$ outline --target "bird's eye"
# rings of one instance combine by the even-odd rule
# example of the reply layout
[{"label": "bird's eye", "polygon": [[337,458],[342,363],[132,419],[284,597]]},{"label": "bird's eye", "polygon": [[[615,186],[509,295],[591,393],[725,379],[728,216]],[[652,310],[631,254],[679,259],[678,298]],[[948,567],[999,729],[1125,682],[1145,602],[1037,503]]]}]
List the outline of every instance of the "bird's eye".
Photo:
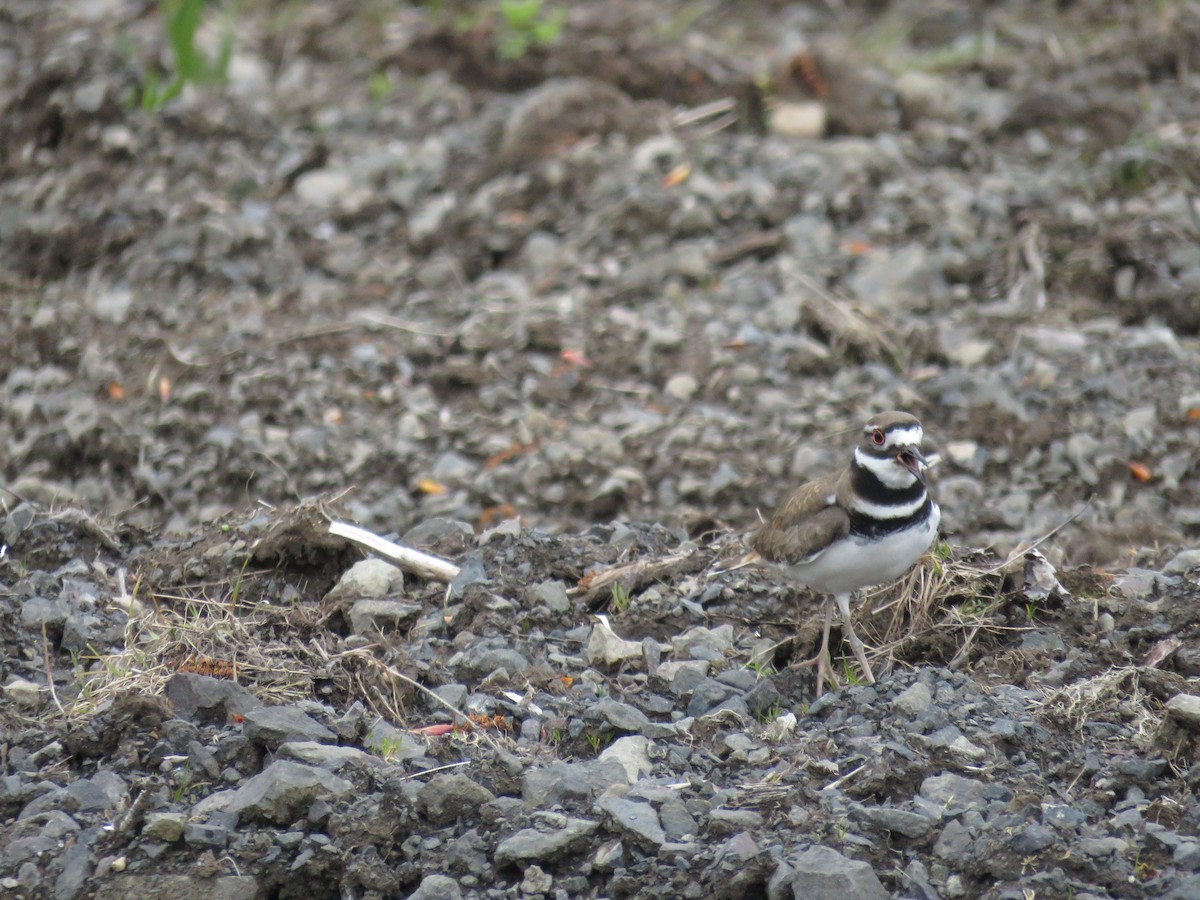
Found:
[{"label": "bird's eye", "polygon": [[884,432],[879,429],[875,429],[871,435],[873,443],[878,446],[882,446],[885,442],[886,438]]}]

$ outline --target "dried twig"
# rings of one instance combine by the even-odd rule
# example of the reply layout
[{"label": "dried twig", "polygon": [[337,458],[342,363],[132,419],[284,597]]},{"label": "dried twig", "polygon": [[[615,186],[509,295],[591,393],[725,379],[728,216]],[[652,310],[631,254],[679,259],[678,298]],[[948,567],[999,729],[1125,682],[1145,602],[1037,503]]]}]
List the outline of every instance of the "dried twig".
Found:
[{"label": "dried twig", "polygon": [[503,749],[483,730],[478,728],[470,718],[444,699],[428,688],[378,659],[364,648],[359,648],[340,655],[345,656],[357,656],[384,672],[390,677],[411,686],[424,694],[435,703],[444,707],[451,712],[456,719],[460,719],[465,723],[496,751]]},{"label": "dried twig", "polygon": [[470,760],[463,760],[461,761],[447,764],[424,770],[411,773],[400,777],[397,781],[404,781],[418,778],[457,768],[469,764]]},{"label": "dried twig", "polygon": [[605,587],[618,582],[631,591],[656,580],[669,578],[681,573],[696,571],[706,565],[706,560],[694,546],[684,551],[665,557],[640,560],[608,569],[585,577],[572,593],[584,592],[589,599],[594,597]]},{"label": "dried twig", "polygon": [[57,695],[54,680],[46,625],[43,621],[42,626],[43,647],[44,663],[47,681],[50,694],[53,701],[60,713],[64,712],[63,707]]},{"label": "dried twig", "polygon": [[1080,508],[1064,521],[1028,546],[1021,549],[1020,554],[1012,554],[1000,564],[980,574],[989,575],[998,573],[1011,567],[1019,560],[1023,560],[1024,554],[1039,547],[1057,533],[1077,519],[1089,508],[1095,499],[1094,493]]},{"label": "dried twig", "polygon": [[459,573],[460,567],[446,560],[394,543],[366,530],[348,523],[334,521],[329,524],[329,533],[341,537],[371,549],[402,569],[429,580],[451,582]]}]

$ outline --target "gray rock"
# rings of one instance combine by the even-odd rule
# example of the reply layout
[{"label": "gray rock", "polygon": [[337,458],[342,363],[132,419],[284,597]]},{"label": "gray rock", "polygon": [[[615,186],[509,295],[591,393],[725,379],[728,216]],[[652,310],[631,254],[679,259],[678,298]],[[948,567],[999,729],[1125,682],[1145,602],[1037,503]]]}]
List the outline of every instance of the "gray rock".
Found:
[{"label": "gray rock", "polygon": [[404,763],[425,758],[425,745],[411,733],[399,729],[382,719],[378,719],[370,726],[362,743],[367,750],[378,754],[387,761],[395,763]]},{"label": "gray rock", "polygon": [[678,401],[687,401],[694,395],[699,388],[699,381],[689,373],[678,373],[669,377],[663,389],[665,394]]},{"label": "gray rock", "polygon": [[677,797],[667,797],[659,806],[659,818],[668,842],[676,842],[693,837],[698,833],[699,825],[696,819],[689,811],[686,805]]},{"label": "gray rock", "polygon": [[260,701],[246,689],[233,681],[188,673],[173,675],[168,681],[164,690],[177,716],[203,724],[225,724],[235,715],[243,715],[262,705]]},{"label": "gray rock", "polygon": [[[433,692],[447,704],[454,709],[461,710],[468,697],[469,689],[464,685],[456,683],[449,683],[433,688]],[[434,708],[446,709],[439,704]]]},{"label": "gray rock", "polygon": [[91,840],[81,840],[67,848],[60,858],[61,870],[54,884],[54,900],[70,900],[78,896],[91,872]]},{"label": "gray rock", "polygon": [[1024,827],[1011,837],[1009,844],[1014,852],[1023,856],[1032,855],[1053,846],[1056,839],[1054,832],[1046,826],[1039,823],[1033,823]]},{"label": "gray rock", "polygon": [[230,830],[218,824],[190,822],[185,825],[183,833],[184,842],[188,845],[196,847],[222,850],[228,845],[231,835]]},{"label": "gray rock", "polygon": [[663,679],[670,687],[671,691],[678,697],[692,692],[696,686],[706,678],[712,663],[706,660],[683,660],[663,662],[655,671],[655,677]]},{"label": "gray rock", "polygon": [[763,884],[776,867],[774,859],[768,854],[763,852],[749,832],[739,832],[718,846],[713,855],[713,862],[705,871],[703,877],[708,883],[721,886],[716,896],[729,899],[761,893]]},{"label": "gray rock", "polygon": [[1193,900],[1200,895],[1200,876],[1190,875],[1173,881],[1164,893],[1159,895],[1158,900]]},{"label": "gray rock", "polygon": [[985,783],[951,773],[945,773],[940,775],[927,777],[922,783],[920,789],[920,796],[944,809],[946,815],[953,815],[969,809],[978,809],[984,805],[984,794],[986,787]]},{"label": "gray rock", "polygon": [[165,812],[148,814],[142,829],[143,836],[170,843],[180,840],[183,836],[184,828],[188,818],[184,814]]},{"label": "gray rock", "polygon": [[424,521],[415,526],[404,534],[401,542],[406,546],[429,550],[435,549],[441,553],[459,553],[466,549],[474,539],[474,532],[469,523],[441,517],[435,517]]},{"label": "gray rock", "polygon": [[457,821],[460,817],[469,819],[477,816],[479,807],[495,799],[495,795],[466,776],[457,774],[435,775],[418,790],[418,808],[430,822],[437,826],[449,825]]},{"label": "gray rock", "polygon": [[1200,731],[1200,695],[1177,694],[1169,699],[1165,705],[1165,710],[1168,716],[1184,727],[1194,731]]},{"label": "gray rock", "polygon": [[330,207],[342,200],[353,189],[353,179],[347,171],[340,169],[326,168],[309,171],[302,174],[295,180],[294,189],[296,194],[304,203],[317,207]]},{"label": "gray rock", "polygon": [[432,874],[424,877],[415,891],[408,896],[408,900],[461,900],[462,894],[458,882],[448,876],[439,874]]},{"label": "gray rock", "polygon": [[1154,571],[1140,568],[1131,568],[1125,572],[1115,574],[1111,586],[1112,591],[1122,597],[1129,599],[1147,599],[1153,594],[1158,576]]},{"label": "gray rock", "polygon": [[733,809],[719,808],[711,811],[706,822],[706,833],[711,836],[721,836],[734,834],[740,831],[751,831],[763,825],[763,816],[753,809]]},{"label": "gray rock", "polygon": [[230,799],[228,809],[246,820],[263,820],[288,826],[302,816],[312,802],[318,798],[337,799],[354,790],[351,783],[325,770],[285,760],[278,760],[238,788]]},{"label": "gray rock", "polygon": [[952,863],[959,863],[963,860],[968,858],[974,840],[968,828],[960,820],[954,819],[946,824],[934,845],[933,850],[934,856]]},{"label": "gray rock", "polygon": [[589,801],[615,784],[629,784],[625,766],[616,760],[597,759],[584,762],[556,762],[549,765],[528,770],[522,780],[522,797],[530,806],[539,807],[568,804],[572,801]]},{"label": "gray rock", "polygon": [[641,658],[644,651],[641,642],[624,639],[615,632],[604,616],[600,616],[590,633],[585,650],[585,659],[593,666],[615,666],[627,661]]},{"label": "gray rock", "polygon": [[1063,804],[1043,803],[1042,808],[1042,823],[1064,830],[1076,828],[1083,824],[1087,821],[1087,816],[1081,811]]},{"label": "gray rock", "polygon": [[727,653],[732,652],[734,645],[734,633],[731,625],[723,625],[713,629],[698,625],[690,628],[672,642],[672,652],[675,660],[695,659],[712,660],[724,660]]},{"label": "gray rock", "polygon": [[327,600],[382,599],[395,597],[403,592],[404,583],[403,572],[396,566],[382,559],[370,558],[357,562],[341,575],[337,583],[326,596]]},{"label": "gray rock", "polygon": [[896,712],[909,718],[915,718],[926,710],[932,702],[933,698],[932,692],[928,685],[920,681],[914,683],[893,700],[892,705]]},{"label": "gray rock", "polygon": [[516,676],[529,668],[529,660],[521,654],[510,648],[479,648],[468,652],[459,667],[468,680],[475,680],[485,677],[497,670],[504,670],[511,676]]},{"label": "gray rock", "polygon": [[452,581],[449,588],[449,596],[451,600],[461,599],[469,586],[488,583],[489,579],[482,561],[478,555],[474,554],[461,561],[459,572]]},{"label": "gray rock", "polygon": [[101,786],[89,779],[79,779],[67,786],[67,800],[66,805],[71,812],[84,812],[101,811],[115,807],[117,798],[111,797],[107,791]]},{"label": "gray rock", "polygon": [[602,751],[598,758],[602,761],[615,761],[625,769],[628,783],[632,784],[644,775],[649,774],[653,767],[649,757],[649,739],[639,735],[627,735],[616,740]]},{"label": "gray rock", "polygon": [[858,806],[854,809],[857,816],[883,830],[896,833],[912,839],[924,837],[937,823],[929,817],[921,814],[889,807]]},{"label": "gray rock", "polygon": [[[807,900],[888,900],[891,896],[868,864],[847,858],[833,848],[816,846],[790,855],[778,867],[768,883],[768,897],[772,899],[791,897]],[[791,894],[784,893],[790,887]]]},{"label": "gray rock", "polygon": [[609,817],[612,828],[621,833],[624,838],[650,851],[656,851],[667,839],[655,809],[649,803],[633,801],[623,797],[605,796],[598,802],[598,808]]},{"label": "gray rock", "polygon": [[70,605],[61,600],[38,596],[34,596],[24,601],[21,606],[20,620],[22,628],[32,631],[40,631],[43,627],[55,634],[61,634],[64,623],[71,612]]},{"label": "gray rock", "polygon": [[599,871],[607,873],[625,865],[625,853],[623,843],[618,840],[610,840],[601,845],[597,850],[593,858],[593,863]]},{"label": "gray rock", "polygon": [[1185,871],[1195,871],[1200,868],[1200,842],[1191,840],[1181,842],[1172,852],[1172,861],[1179,868]]},{"label": "gray rock", "polygon": [[68,794],[66,788],[55,787],[30,800],[21,810],[17,819],[26,819],[53,811],[63,811],[67,805]]},{"label": "gray rock", "polygon": [[416,620],[423,610],[421,606],[394,600],[364,598],[354,602],[347,615],[352,634],[369,636],[376,633],[385,633],[398,630]]},{"label": "gray rock", "polygon": [[330,744],[336,743],[338,737],[333,732],[294,706],[262,706],[248,711],[244,714],[243,733],[248,739],[269,749],[275,749],[287,741],[305,741]]},{"label": "gray rock", "polygon": [[336,772],[347,766],[370,769],[384,764],[381,759],[355,747],[324,744],[311,741],[289,741],[280,745],[276,754],[276,759],[287,759]]},{"label": "gray rock", "polygon": [[553,613],[565,613],[571,610],[571,602],[567,593],[566,587],[561,581],[544,581],[530,587],[526,594],[526,603],[530,606],[544,605]]},{"label": "gray rock", "polygon": [[744,694],[743,701],[747,707],[756,717],[778,709],[782,704],[782,698],[773,680],[768,678],[761,678]]},{"label": "gray rock", "polygon": [[594,704],[585,712],[585,717],[590,720],[602,720],[618,731],[633,733],[639,733],[649,722],[648,717],[639,710],[628,704],[609,698],[605,698]]},{"label": "gray rock", "polygon": [[520,886],[521,892],[526,895],[543,895],[549,893],[553,885],[554,878],[535,864],[531,864],[526,870]]},{"label": "gray rock", "polygon": [[531,863],[552,863],[563,856],[584,850],[589,841],[589,837],[600,827],[598,822],[567,817],[560,826],[551,831],[542,831],[535,828],[523,829],[500,842],[495,851],[495,862],[497,866],[515,865],[524,867]]},{"label": "gray rock", "polygon": [[37,683],[18,678],[3,686],[3,691],[10,701],[21,707],[28,709],[37,709],[42,703],[44,699],[42,686]]},{"label": "gray rock", "polygon": [[1181,551],[1163,566],[1163,573],[1169,575],[1181,575],[1200,567],[1200,548]]},{"label": "gray rock", "polygon": [[687,715],[694,717],[702,716],[715,708],[736,692],[732,688],[714,679],[709,678],[697,684],[687,707]]}]

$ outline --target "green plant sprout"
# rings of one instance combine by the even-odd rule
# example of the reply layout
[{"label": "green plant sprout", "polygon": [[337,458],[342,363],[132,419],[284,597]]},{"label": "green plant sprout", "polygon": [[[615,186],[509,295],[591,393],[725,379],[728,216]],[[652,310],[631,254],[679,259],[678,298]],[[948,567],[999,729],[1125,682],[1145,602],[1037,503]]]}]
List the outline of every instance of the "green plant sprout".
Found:
[{"label": "green plant sprout", "polygon": [[618,582],[614,582],[611,589],[612,598],[614,610],[619,613],[625,612],[630,607],[631,595],[629,589],[625,587]]},{"label": "green plant sprout", "polygon": [[175,69],[174,77],[164,85],[153,72],[148,72],[143,85],[141,105],[145,111],[156,111],[179,95],[187,84],[204,85],[225,83],[233,49],[233,31],[228,25],[224,28],[216,58],[210,61],[196,46],[196,36],[202,21],[206,0],[162,0],[160,7]]},{"label": "green plant sprout", "polygon": [[497,5],[501,21],[495,32],[496,49],[502,59],[513,60],[522,58],[532,47],[546,46],[556,40],[562,29],[566,16],[566,9],[562,6],[545,4],[544,0],[498,0]]}]

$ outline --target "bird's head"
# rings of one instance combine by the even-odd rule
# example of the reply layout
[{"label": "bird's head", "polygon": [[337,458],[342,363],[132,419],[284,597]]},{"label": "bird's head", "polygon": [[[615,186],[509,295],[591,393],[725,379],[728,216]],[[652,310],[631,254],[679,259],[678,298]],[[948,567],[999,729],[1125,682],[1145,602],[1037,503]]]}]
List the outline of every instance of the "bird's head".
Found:
[{"label": "bird's head", "polygon": [[910,414],[897,411],[889,411],[872,416],[864,425],[862,439],[856,451],[856,456],[860,464],[866,466],[886,485],[901,488],[911,485],[914,480],[923,480],[928,463],[921,451],[923,431],[920,421]]}]

